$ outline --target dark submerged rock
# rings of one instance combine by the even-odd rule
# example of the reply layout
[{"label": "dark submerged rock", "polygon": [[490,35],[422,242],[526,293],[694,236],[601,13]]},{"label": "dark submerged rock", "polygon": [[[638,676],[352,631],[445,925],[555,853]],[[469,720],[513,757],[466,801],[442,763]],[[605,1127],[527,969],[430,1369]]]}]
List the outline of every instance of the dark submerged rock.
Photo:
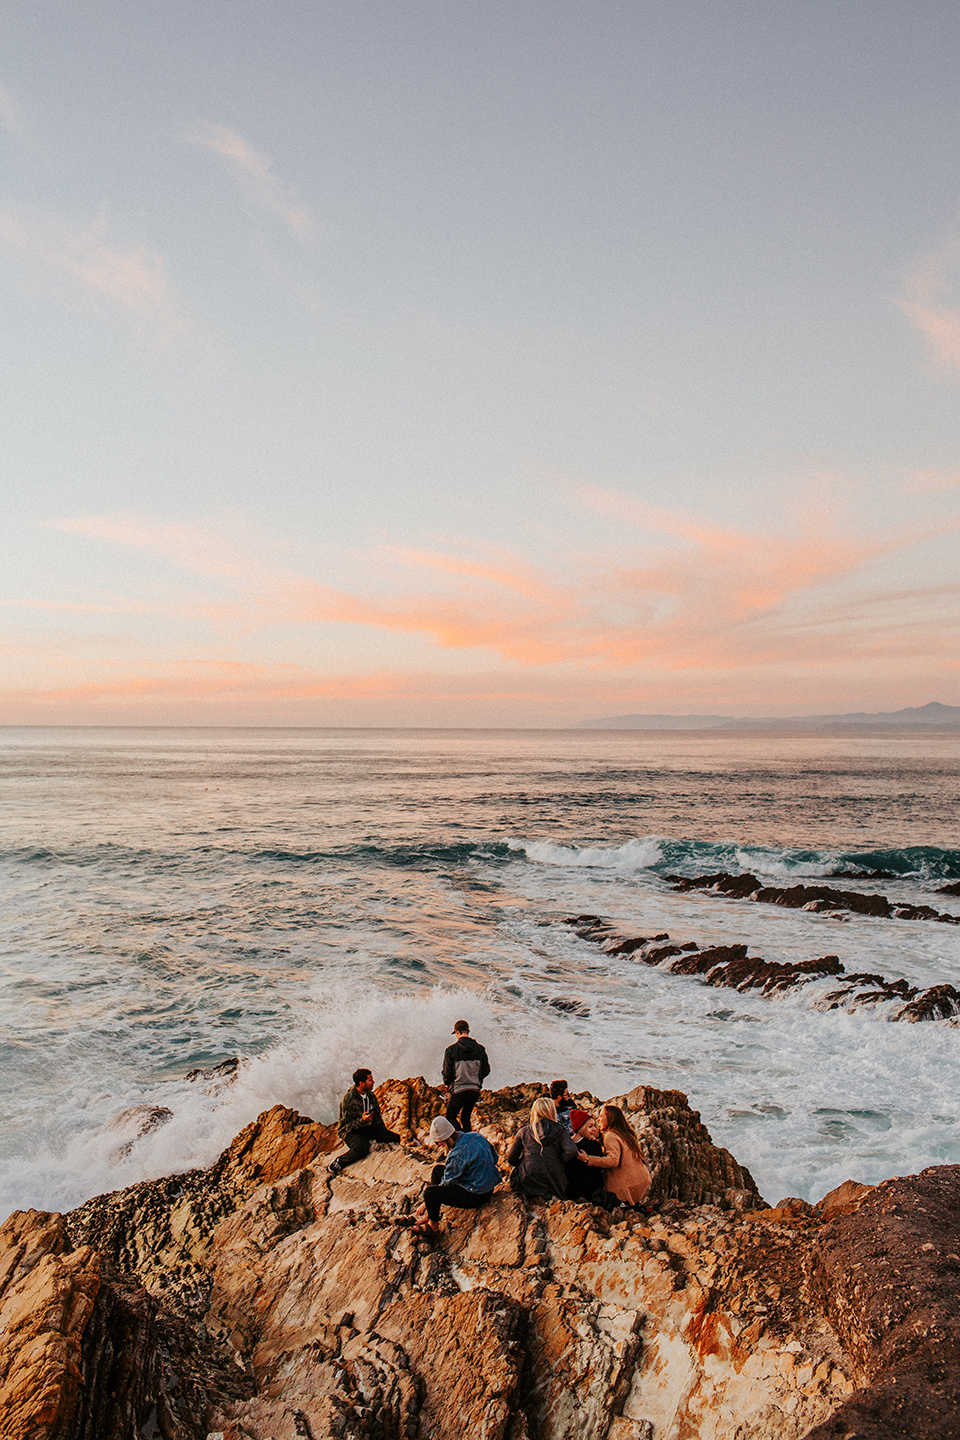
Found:
[{"label": "dark submerged rock", "polygon": [[788,908],[816,911],[837,910],[873,917],[918,920],[933,920],[941,923],[960,924],[960,917],[940,912],[928,906],[892,902],[882,895],[869,895],[822,886],[797,885],[788,887],[765,885],[752,874],[719,873],[695,877],[667,876],[665,880],[682,893],[700,891],[761,903],[775,904]]}]

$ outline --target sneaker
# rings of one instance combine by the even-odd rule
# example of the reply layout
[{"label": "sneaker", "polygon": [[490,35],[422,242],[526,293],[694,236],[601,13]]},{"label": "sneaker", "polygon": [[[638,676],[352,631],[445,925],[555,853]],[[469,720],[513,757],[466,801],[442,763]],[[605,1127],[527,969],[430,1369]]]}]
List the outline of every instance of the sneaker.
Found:
[{"label": "sneaker", "polygon": [[328,1175],[341,1175],[343,1167],[340,1159],[336,1159],[331,1162],[328,1168]]}]

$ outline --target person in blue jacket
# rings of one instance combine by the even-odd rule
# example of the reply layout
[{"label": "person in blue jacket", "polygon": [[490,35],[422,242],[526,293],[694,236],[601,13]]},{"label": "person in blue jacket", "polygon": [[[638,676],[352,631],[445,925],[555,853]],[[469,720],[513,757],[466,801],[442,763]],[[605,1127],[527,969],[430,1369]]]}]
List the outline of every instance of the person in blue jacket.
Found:
[{"label": "person in blue jacket", "polygon": [[502,1177],[497,1167],[494,1147],[479,1132],[459,1131],[444,1115],[433,1119],[430,1130],[430,1142],[446,1151],[446,1162],[433,1167],[431,1182],[425,1189],[421,1205],[417,1213],[414,1233],[429,1236],[438,1234],[441,1207],[476,1209],[486,1203]]}]

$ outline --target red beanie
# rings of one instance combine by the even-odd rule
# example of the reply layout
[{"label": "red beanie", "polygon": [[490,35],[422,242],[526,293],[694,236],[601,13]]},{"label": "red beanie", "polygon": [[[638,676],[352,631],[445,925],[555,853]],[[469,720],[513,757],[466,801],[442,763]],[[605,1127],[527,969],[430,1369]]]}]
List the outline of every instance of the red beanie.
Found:
[{"label": "red beanie", "polygon": [[590,1113],[581,1109],[576,1108],[571,1110],[570,1117],[571,1130],[574,1133],[581,1129],[584,1123],[591,1118]]}]

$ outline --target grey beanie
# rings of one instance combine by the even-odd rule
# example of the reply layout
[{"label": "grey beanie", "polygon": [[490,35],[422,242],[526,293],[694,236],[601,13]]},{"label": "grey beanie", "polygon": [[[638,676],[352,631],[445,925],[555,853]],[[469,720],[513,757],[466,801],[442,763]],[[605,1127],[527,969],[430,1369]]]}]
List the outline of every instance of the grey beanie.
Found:
[{"label": "grey beanie", "polygon": [[436,1144],[447,1140],[456,1133],[456,1127],[444,1116],[438,1116],[432,1120],[429,1135],[431,1143]]}]

